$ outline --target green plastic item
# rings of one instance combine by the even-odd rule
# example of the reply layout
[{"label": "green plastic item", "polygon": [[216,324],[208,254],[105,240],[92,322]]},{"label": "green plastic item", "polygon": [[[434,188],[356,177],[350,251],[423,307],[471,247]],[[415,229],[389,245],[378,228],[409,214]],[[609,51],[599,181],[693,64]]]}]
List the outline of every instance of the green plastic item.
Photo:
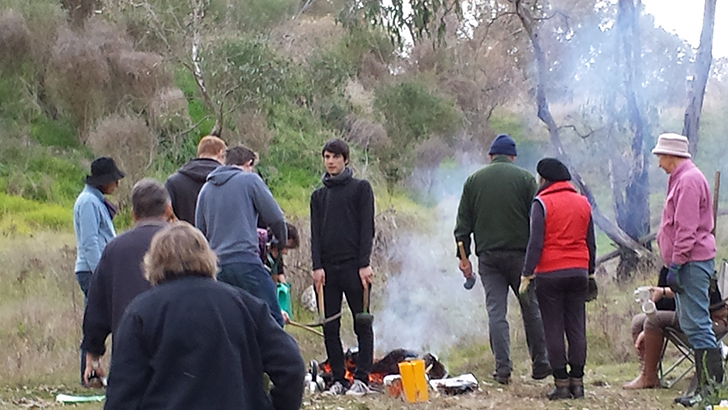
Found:
[{"label": "green plastic item", "polygon": [[286,283],[278,283],[277,288],[277,296],[280,308],[288,314],[289,318],[293,319],[292,318],[292,307],[290,295],[290,284]]},{"label": "green plastic item", "polygon": [[63,394],[58,394],[56,397],[56,401],[63,403],[73,403],[96,402],[100,402],[105,399],[105,395],[82,396],[78,396]]}]

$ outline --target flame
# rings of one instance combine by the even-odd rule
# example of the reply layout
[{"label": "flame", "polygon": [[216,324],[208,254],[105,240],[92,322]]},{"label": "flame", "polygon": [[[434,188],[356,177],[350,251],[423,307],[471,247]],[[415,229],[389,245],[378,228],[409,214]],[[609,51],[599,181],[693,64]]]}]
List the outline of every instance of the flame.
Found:
[{"label": "flame", "polygon": [[[356,366],[354,362],[350,360],[346,360],[345,365],[345,373],[344,377],[350,382],[353,382],[354,378],[354,371]],[[369,383],[379,385],[383,384],[383,378],[387,375],[382,373],[369,373]],[[328,362],[323,363],[319,365],[320,369],[323,373],[331,373],[331,367]]]}]

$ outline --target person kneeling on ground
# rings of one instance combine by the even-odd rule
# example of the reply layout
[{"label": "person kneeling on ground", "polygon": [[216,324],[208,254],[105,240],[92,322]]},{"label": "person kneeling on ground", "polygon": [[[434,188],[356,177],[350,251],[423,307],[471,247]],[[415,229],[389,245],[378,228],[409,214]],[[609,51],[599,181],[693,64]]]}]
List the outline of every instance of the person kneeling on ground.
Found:
[{"label": "person kneeling on ground", "polygon": [[[296,342],[274,320],[266,304],[243,290],[215,281],[216,257],[202,234],[188,223],[178,222],[160,231],[154,238],[144,260],[145,275],[154,287],[133,300],[124,313],[114,338],[105,409],[131,409],[144,408],[167,409],[263,409],[289,410],[300,409],[304,386],[305,367]],[[263,373],[268,374],[274,386],[267,395],[263,387]]]},{"label": "person kneeling on ground", "polygon": [[[656,305],[658,310],[652,314],[640,313],[633,318],[632,325],[632,335],[641,363],[640,375],[630,382],[624,384],[623,389],[644,389],[661,387],[660,381],[657,375],[657,370],[664,341],[664,331],[666,327],[672,327],[679,331],[681,331],[674,308],[674,294],[670,288],[666,286],[666,279],[668,268],[664,267],[661,271],[658,286],[650,288],[651,299]],[[717,288],[710,294],[710,310],[713,331],[716,335],[725,334],[728,330],[728,307],[722,300],[721,294]],[[659,286],[664,282],[665,286]]]}]

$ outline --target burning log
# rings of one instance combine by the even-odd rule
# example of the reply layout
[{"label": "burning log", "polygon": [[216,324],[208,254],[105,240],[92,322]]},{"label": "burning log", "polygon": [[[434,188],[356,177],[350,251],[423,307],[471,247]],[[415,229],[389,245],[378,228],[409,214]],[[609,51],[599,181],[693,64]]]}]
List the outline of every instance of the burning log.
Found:
[{"label": "burning log", "polygon": [[[447,372],[443,364],[439,362],[435,356],[429,353],[420,356],[417,352],[410,351],[405,349],[395,349],[384,356],[380,359],[374,361],[369,377],[369,385],[375,389],[381,390],[385,376],[399,374],[398,364],[407,360],[420,358],[425,361],[426,375],[431,379],[440,379],[446,376]],[[326,389],[334,383],[331,368],[327,360],[320,362],[312,361],[309,371],[313,380],[317,380],[317,377],[322,377]],[[358,353],[358,349],[347,349],[345,356],[345,378],[351,382],[354,378],[354,374]]]}]

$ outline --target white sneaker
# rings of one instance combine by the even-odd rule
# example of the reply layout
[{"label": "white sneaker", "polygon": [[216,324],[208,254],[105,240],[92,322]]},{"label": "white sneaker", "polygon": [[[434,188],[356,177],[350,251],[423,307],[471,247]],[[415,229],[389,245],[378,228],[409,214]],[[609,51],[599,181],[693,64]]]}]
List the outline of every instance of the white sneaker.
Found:
[{"label": "white sneaker", "polygon": [[346,393],[346,395],[356,396],[360,397],[373,392],[366,384],[359,380],[355,379],[349,389]]},{"label": "white sneaker", "polygon": [[330,396],[343,395],[346,391],[345,387],[339,382],[337,381],[327,390],[322,393],[323,395]]}]

